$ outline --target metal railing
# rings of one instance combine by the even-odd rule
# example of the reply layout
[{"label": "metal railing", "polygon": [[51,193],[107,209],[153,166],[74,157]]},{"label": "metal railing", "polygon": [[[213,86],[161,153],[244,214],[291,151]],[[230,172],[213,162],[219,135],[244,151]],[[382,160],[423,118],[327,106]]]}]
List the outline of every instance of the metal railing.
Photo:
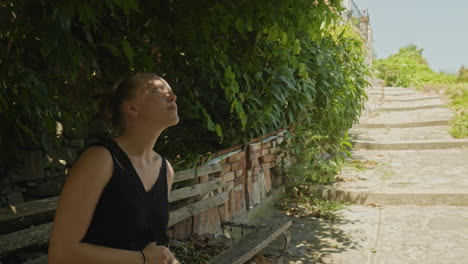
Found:
[{"label": "metal railing", "polygon": [[352,17],[356,17],[359,18],[363,16],[363,15],[359,8],[355,2],[351,0],[351,11],[350,9],[351,15]]}]

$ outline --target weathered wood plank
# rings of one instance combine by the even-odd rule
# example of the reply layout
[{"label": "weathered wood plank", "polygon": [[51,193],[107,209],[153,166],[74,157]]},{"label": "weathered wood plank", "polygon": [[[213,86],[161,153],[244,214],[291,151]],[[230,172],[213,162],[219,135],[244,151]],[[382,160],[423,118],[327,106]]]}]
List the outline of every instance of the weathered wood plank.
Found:
[{"label": "weathered wood plank", "polygon": [[197,195],[204,194],[211,191],[216,189],[221,188],[225,185],[222,179],[214,179],[216,180],[209,181],[204,183],[196,184],[195,185],[182,188],[171,191],[169,198],[169,202],[174,202],[180,200]]},{"label": "weathered wood plank", "polygon": [[[45,224],[15,232],[6,235],[0,236],[0,255],[6,253],[29,246],[48,242],[50,231],[51,231],[52,223]],[[180,221],[186,218],[216,206],[223,203],[229,199],[228,194],[225,192],[215,196],[192,204],[174,211],[170,212],[169,227]]]},{"label": "weathered wood plank", "polygon": [[220,162],[216,164],[206,165],[196,168],[194,168],[182,171],[175,172],[174,178],[174,182],[178,182],[186,180],[195,178],[202,175],[205,175],[221,171],[223,167],[224,163],[224,161],[220,161]]},{"label": "weathered wood plank", "polygon": [[228,193],[225,192],[201,201],[194,203],[182,208],[170,212],[169,222],[168,227],[172,226],[177,223],[185,219],[186,218],[206,210],[212,208],[225,202],[229,199]]},{"label": "weathered wood plank", "polygon": [[40,225],[12,233],[6,235],[0,236],[0,255],[6,253],[29,246],[48,242],[50,232],[52,227],[52,223],[48,223],[46,224]]},{"label": "weathered wood plank", "polygon": [[[59,196],[37,200],[3,208],[0,209],[0,223],[34,215],[55,210],[58,202]],[[217,164],[203,166],[196,169],[192,169],[176,172],[174,182],[179,182],[185,180],[194,178],[195,172],[197,176],[205,175],[221,171],[223,163],[222,162]],[[184,191],[175,190],[171,192],[171,197],[175,197],[170,201],[176,201],[190,196],[180,195],[188,190],[196,192],[201,191],[205,188],[209,191],[214,190],[209,187],[214,187],[211,182],[208,186],[198,187],[197,183],[195,188],[191,187],[183,188]],[[194,193],[192,196],[198,194],[200,193]],[[176,193],[174,196],[172,193]],[[182,197],[184,198],[177,198]]]},{"label": "weathered wood plank", "polygon": [[246,262],[256,254],[259,252],[275,239],[290,227],[292,222],[288,219],[279,219],[270,224],[267,224],[256,229],[243,237],[236,242],[228,249],[223,252],[210,261],[209,264],[241,264]]},{"label": "weathered wood plank", "polygon": [[24,217],[26,217],[37,214],[55,210],[59,196],[28,202],[23,203],[12,206],[8,206],[0,209],[0,223],[17,219]]},{"label": "weathered wood plank", "polygon": [[30,260],[27,261],[22,264],[47,264],[48,262],[48,256],[46,255],[42,256],[41,257]]}]

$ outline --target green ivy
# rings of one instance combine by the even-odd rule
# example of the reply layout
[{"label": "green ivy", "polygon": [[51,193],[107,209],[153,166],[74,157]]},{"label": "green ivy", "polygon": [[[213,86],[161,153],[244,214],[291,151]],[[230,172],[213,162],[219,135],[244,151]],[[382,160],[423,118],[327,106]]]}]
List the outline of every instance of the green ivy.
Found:
[{"label": "green ivy", "polygon": [[168,80],[178,96],[181,121],[177,127],[169,129],[158,143],[158,149],[182,167],[197,160],[197,156],[218,149],[244,143],[251,139],[292,124],[313,129],[314,133],[330,135],[328,141],[332,142],[343,136],[360,111],[362,90],[366,84],[363,64],[359,49],[361,43],[340,26],[341,0],[297,0],[219,1],[209,0],[193,1],[183,0],[147,1],[123,0],[83,1],[23,1],[1,1],[0,6],[0,72],[1,76],[0,115],[5,122],[0,131],[2,157],[31,141],[43,148],[53,143],[55,122],[60,121],[67,130],[81,128],[94,115],[106,115],[95,106],[97,102],[105,104],[114,83],[124,76],[141,71],[156,72]]}]

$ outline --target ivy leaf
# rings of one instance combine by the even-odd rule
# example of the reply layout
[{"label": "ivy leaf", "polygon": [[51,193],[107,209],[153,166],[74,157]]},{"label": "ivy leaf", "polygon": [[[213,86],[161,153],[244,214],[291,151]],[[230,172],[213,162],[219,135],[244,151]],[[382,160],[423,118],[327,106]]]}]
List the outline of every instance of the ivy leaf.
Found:
[{"label": "ivy leaf", "polygon": [[223,135],[222,130],[219,124],[216,124],[216,132],[218,136],[222,138]]},{"label": "ivy leaf", "polygon": [[242,18],[238,17],[240,18],[237,18],[235,22],[235,26],[236,30],[240,33],[244,33],[244,20],[243,22]]},{"label": "ivy leaf", "polygon": [[248,19],[247,22],[247,30],[248,32],[252,32],[253,30],[252,19]]},{"label": "ivy leaf", "polygon": [[231,86],[230,87],[233,94],[235,94],[239,92],[239,86],[237,82],[236,81],[232,81],[234,82],[231,82]]},{"label": "ivy leaf", "polygon": [[276,41],[278,37],[278,29],[276,25],[272,25],[274,26],[271,26],[268,32],[268,40],[274,42],[272,41]]},{"label": "ivy leaf", "polygon": [[134,51],[130,45],[130,44],[127,40],[123,40],[121,44],[122,46],[123,51],[127,59],[130,64],[131,67],[133,67],[133,59],[135,54]]}]

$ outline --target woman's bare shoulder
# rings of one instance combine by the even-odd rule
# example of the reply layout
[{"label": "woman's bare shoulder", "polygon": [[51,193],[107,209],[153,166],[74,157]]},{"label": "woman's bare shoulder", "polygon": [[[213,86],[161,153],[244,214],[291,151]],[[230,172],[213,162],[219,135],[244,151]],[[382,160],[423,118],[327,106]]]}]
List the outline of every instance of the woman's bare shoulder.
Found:
[{"label": "woman's bare shoulder", "polygon": [[[96,175],[96,173],[111,172],[113,166],[113,162],[111,154],[105,147],[101,146],[92,146],[85,149],[80,155],[77,160],[74,164],[71,169],[71,174],[80,174],[80,176],[92,175]],[[107,176],[110,173],[106,173]]]}]

